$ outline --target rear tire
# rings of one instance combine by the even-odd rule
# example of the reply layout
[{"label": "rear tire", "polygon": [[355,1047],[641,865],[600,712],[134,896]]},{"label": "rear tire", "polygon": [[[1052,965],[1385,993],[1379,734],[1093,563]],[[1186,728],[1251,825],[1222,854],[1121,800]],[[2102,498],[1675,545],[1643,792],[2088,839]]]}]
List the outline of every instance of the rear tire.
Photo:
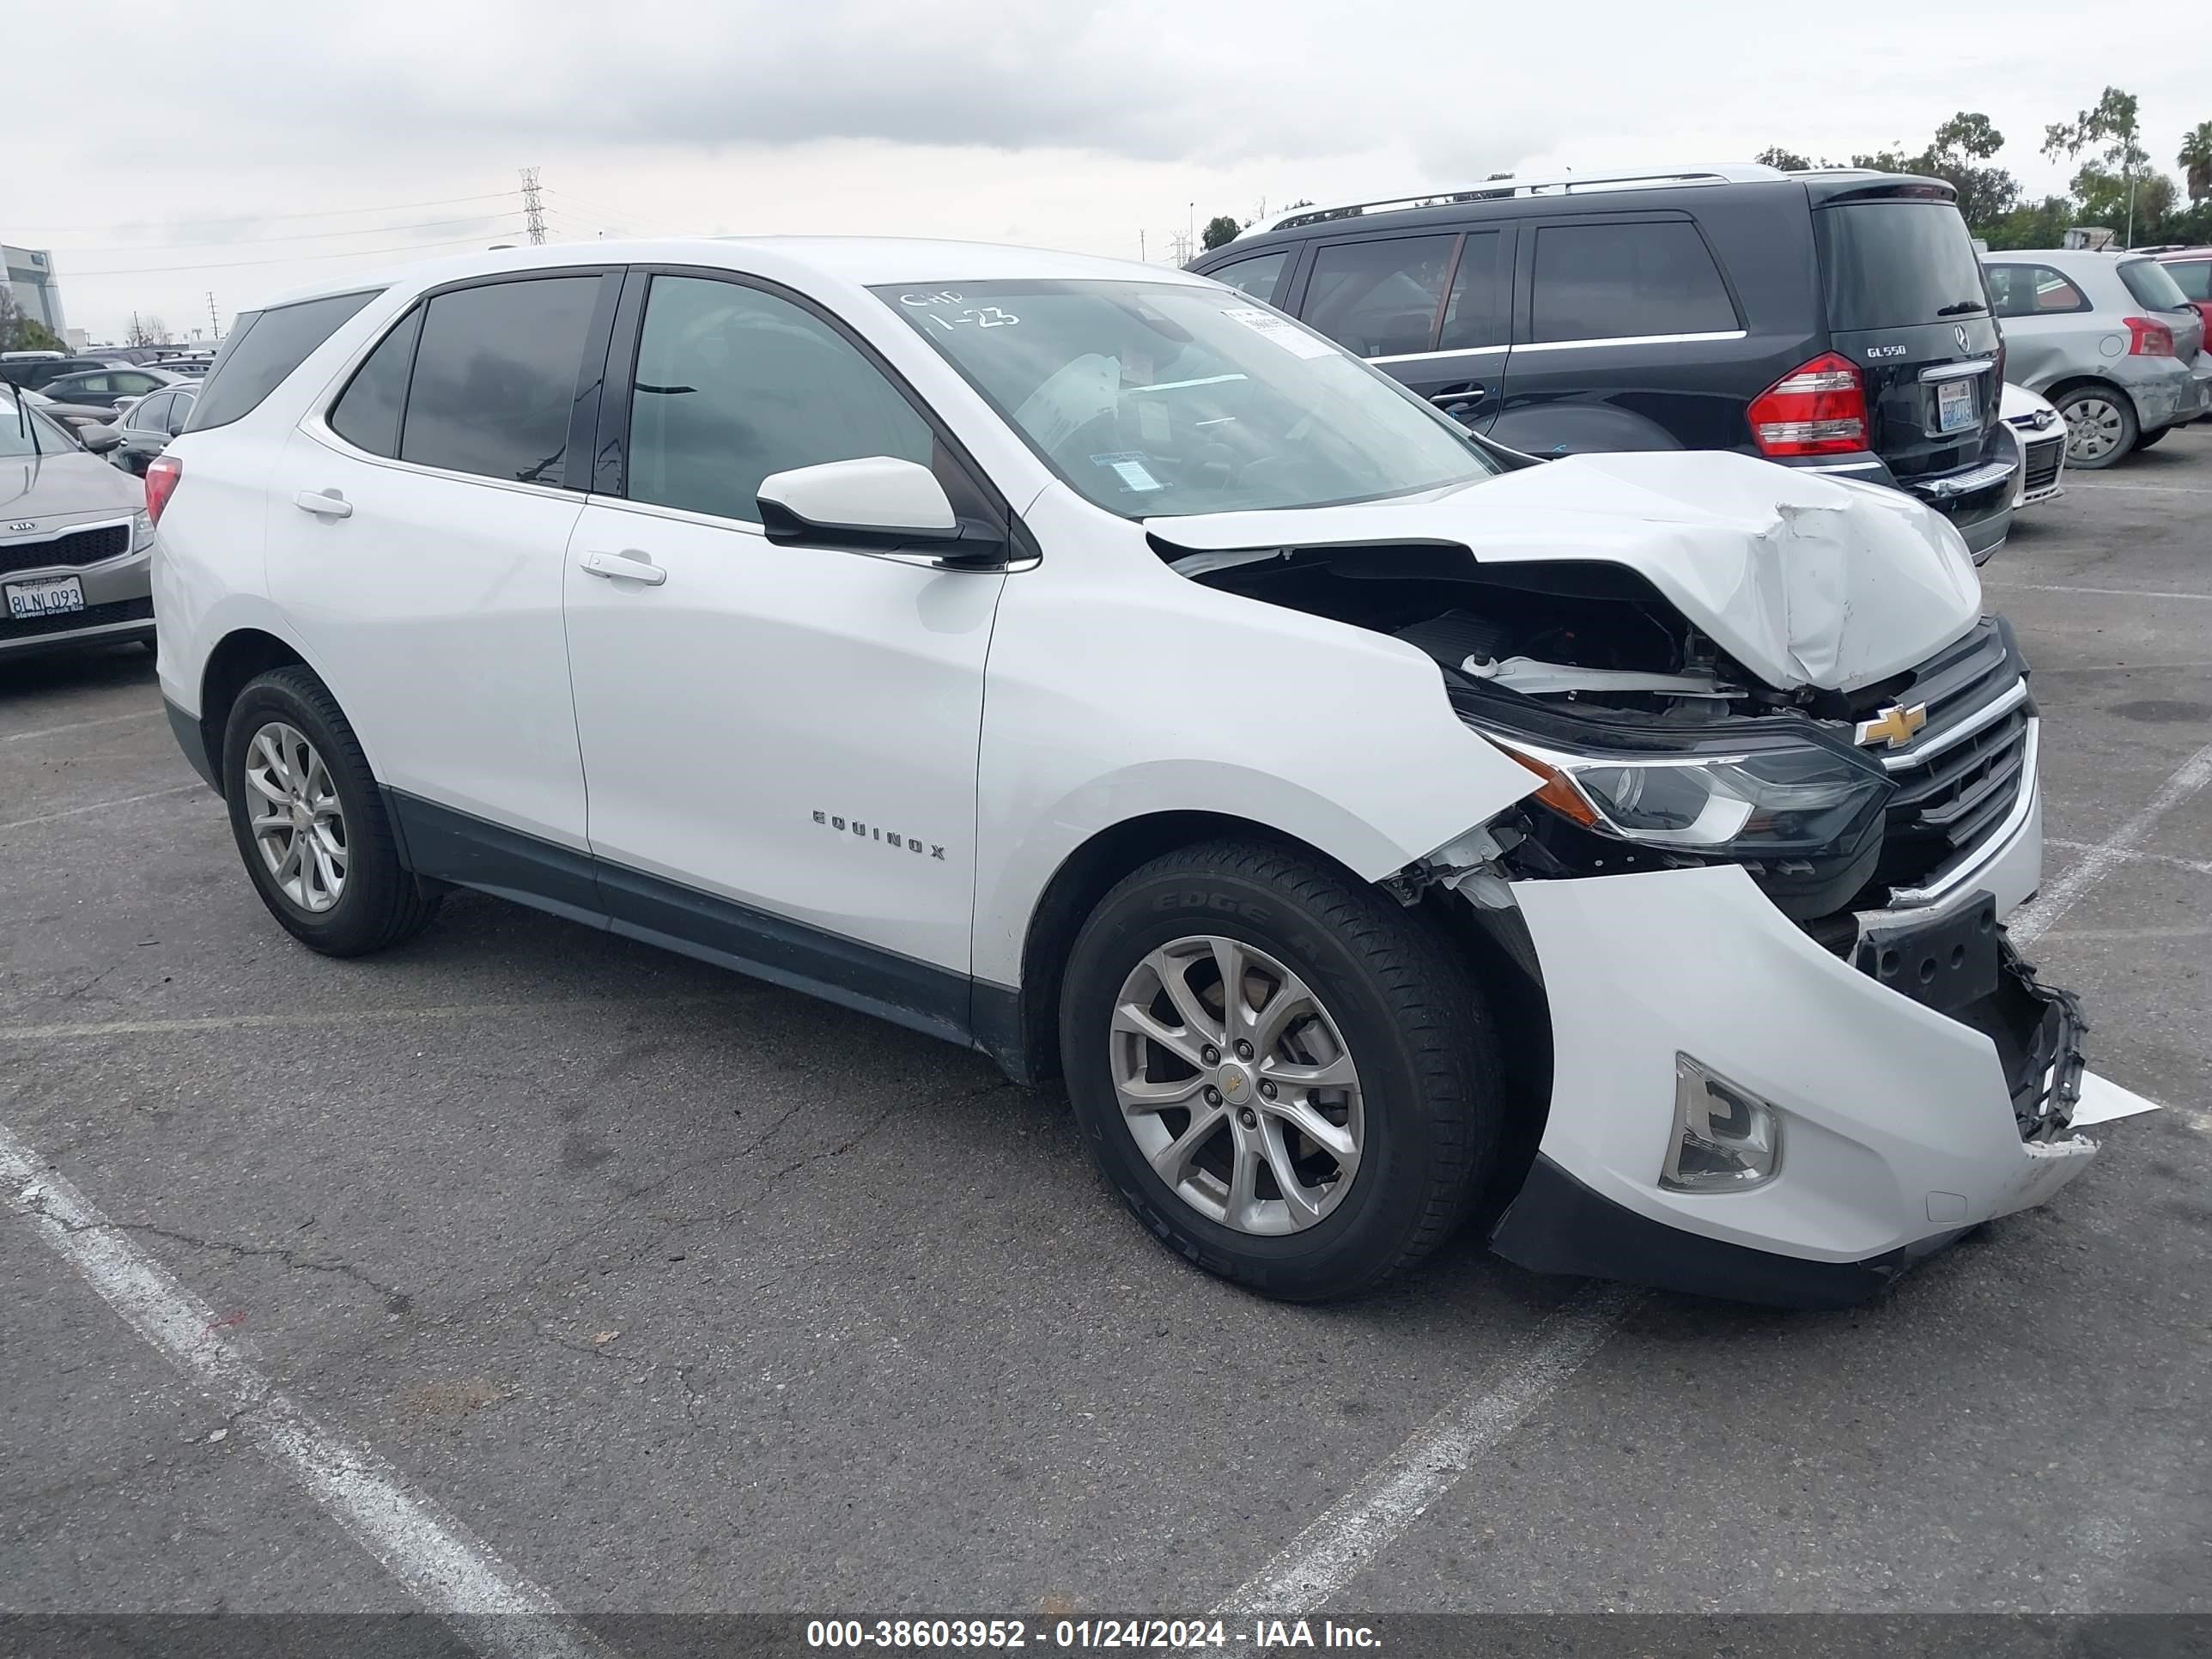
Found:
[{"label": "rear tire", "polygon": [[[1101,902],[1073,944],[1061,1003],[1061,1054],[1070,1098],[1101,1170],[1148,1231],[1197,1266],[1267,1296],[1316,1302],[1363,1293],[1426,1255],[1462,1223],[1495,1159],[1503,1115],[1494,1036],[1478,990],[1457,958],[1423,922],[1385,896],[1305,854],[1260,843],[1216,842],[1171,853],[1133,872]],[[1228,1016],[1224,961],[1236,968],[1241,993]],[[1335,1079],[1339,1086],[1305,1087],[1299,1075]],[[1182,1089],[1186,1105],[1159,1105]]]},{"label": "rear tire", "polygon": [[222,778],[234,840],[251,880],[270,913],[295,938],[322,954],[344,957],[386,949],[416,934],[434,915],[439,902],[401,863],[388,816],[368,762],[343,712],[320,680],[306,667],[288,665],[249,681],[232,706],[225,728]]},{"label": "rear tire", "polygon": [[2117,390],[2100,383],[2071,387],[2052,401],[2067,424],[2066,461],[2067,466],[2095,471],[2113,465],[2133,451],[2140,441],[2140,427],[2130,399]]}]

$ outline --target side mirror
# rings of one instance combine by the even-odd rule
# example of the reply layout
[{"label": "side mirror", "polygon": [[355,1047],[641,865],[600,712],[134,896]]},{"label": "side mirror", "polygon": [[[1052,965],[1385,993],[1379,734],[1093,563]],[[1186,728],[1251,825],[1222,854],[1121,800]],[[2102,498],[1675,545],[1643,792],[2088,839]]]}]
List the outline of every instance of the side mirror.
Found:
[{"label": "side mirror", "polygon": [[94,424],[77,428],[76,435],[85,449],[93,454],[106,454],[116,449],[120,442],[120,434],[113,425]]},{"label": "side mirror", "polygon": [[994,567],[1004,562],[1005,543],[994,532],[958,519],[942,485],[927,468],[911,461],[878,456],[815,465],[770,475],[761,484],[756,499],[765,533],[772,543],[880,551],[904,550],[932,554],[949,566]]}]

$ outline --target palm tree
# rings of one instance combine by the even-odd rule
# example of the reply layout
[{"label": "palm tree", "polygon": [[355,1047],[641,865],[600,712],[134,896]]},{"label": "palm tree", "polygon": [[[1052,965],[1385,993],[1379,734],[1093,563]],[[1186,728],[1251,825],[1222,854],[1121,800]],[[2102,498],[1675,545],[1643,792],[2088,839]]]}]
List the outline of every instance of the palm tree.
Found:
[{"label": "palm tree", "polygon": [[2192,204],[2212,197],[2212,120],[2200,124],[2186,135],[2177,159],[2179,166],[2185,171],[2187,191]]}]

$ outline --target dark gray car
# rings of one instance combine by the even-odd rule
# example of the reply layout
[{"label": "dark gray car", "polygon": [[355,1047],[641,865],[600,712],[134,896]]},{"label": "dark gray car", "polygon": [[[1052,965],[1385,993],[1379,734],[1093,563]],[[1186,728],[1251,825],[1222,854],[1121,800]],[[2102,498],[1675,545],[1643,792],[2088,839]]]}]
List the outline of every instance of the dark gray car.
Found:
[{"label": "dark gray car", "polygon": [[194,405],[198,387],[193,384],[156,391],[125,407],[116,423],[120,444],[112,459],[116,465],[143,477],[151,459],[161,453],[171,439],[182,431]]},{"label": "dark gray car", "polygon": [[46,649],[152,638],[155,631],[150,582],[151,523],[143,509],[143,486],[81,446],[61,425],[0,392],[0,661]]}]

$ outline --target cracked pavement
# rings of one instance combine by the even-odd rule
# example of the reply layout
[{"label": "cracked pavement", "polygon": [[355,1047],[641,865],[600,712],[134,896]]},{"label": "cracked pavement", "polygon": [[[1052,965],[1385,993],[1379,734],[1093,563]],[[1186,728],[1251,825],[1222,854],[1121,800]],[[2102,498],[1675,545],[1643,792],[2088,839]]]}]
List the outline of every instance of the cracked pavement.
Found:
[{"label": "cracked pavement", "polygon": [[[1203,1611],[1247,1576],[1571,1294],[1458,1241],[1412,1280],[1350,1309],[1282,1309],[1218,1285],[1153,1245],[1090,1170],[1059,1096],[1012,1088],[979,1055],[495,901],[458,895],[424,936],[385,957],[334,963],[294,946],[251,896],[214,797],[190,787],[139,651],[0,667],[0,1117],[213,1309],[292,1399],[390,1461],[567,1606],[580,1611]],[[1586,1367],[1384,1553],[1346,1598],[1371,1609],[2208,1609],[2212,1496],[2202,1381],[2212,1355],[2212,998],[2203,930],[2212,891],[2212,790],[2171,811],[2033,953],[2088,1003],[2098,1068],[2183,1110],[2115,1128],[2100,1163],[2049,1207],[1989,1227],[1862,1310],[1806,1316],[1650,1296]],[[12,1215],[0,1211],[0,1608],[356,1610],[405,1604],[374,1562],[224,1429],[226,1424]],[[2037,667],[2054,874],[2128,819],[2212,732],[2212,430],[2197,427],[2029,516],[1985,574]]]}]

